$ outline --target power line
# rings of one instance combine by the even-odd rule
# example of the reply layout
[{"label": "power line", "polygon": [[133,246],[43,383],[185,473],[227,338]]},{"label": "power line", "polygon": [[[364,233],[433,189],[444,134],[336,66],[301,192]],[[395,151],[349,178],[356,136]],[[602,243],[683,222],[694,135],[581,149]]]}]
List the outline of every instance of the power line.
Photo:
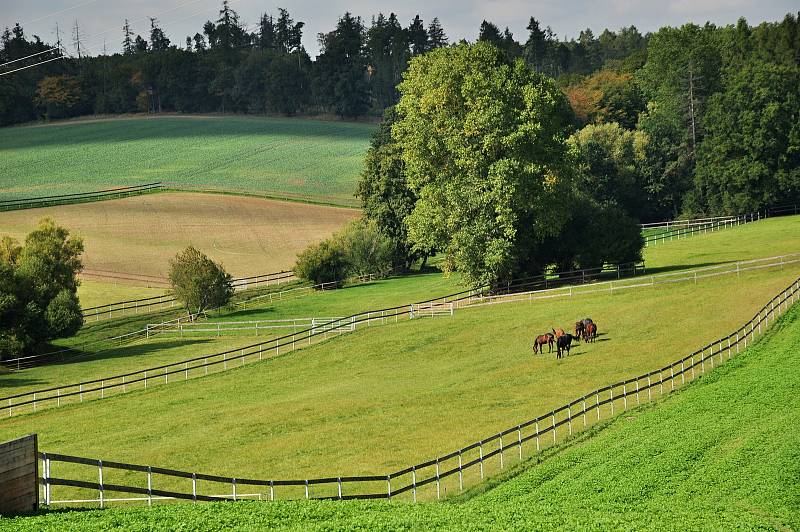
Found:
[{"label": "power line", "polygon": [[1,68],[7,65],[27,59],[33,57],[53,51],[60,49],[57,47],[53,47],[46,50],[35,53],[27,56],[9,61],[0,65]]},{"label": "power line", "polygon": [[92,4],[97,2],[99,0],[90,0],[85,2],[45,15],[36,19],[30,20],[20,24],[23,26],[43,20],[66,12],[77,8]]},{"label": "power line", "polygon": [[12,70],[6,72],[0,73],[0,76],[4,76],[16,72],[30,68],[54,61],[59,60],[64,58],[64,56],[60,56],[53,58],[49,59],[29,65]]}]

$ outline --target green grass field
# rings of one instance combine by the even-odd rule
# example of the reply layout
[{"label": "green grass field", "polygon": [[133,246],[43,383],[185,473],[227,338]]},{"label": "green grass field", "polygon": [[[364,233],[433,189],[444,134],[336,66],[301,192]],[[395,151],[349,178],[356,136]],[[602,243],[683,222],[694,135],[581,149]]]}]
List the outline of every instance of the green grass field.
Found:
[{"label": "green grass field", "polygon": [[157,118],[131,118],[65,123],[55,125],[7,128],[0,129],[0,200],[90,191],[160,181],[175,188],[222,190],[319,201],[343,205],[356,205],[353,195],[371,133],[375,129],[373,125],[300,119],[233,117],[174,116]]},{"label": "green grass field", "polygon": [[800,432],[792,429],[800,422],[800,398],[795,387],[800,375],[800,313],[796,307],[784,316],[764,340],[682,391],[624,414],[524,463],[511,474],[450,503],[306,502],[184,504],[96,511],[44,511],[39,515],[0,520],[0,529],[15,530],[113,529],[138,530],[202,529],[207,530],[253,530],[260,529],[329,530],[373,529],[396,530],[437,529],[480,530],[565,529],[683,530],[692,529],[795,529],[800,527],[800,462],[796,453],[800,445]]},{"label": "green grass field", "polygon": [[[41,367],[21,372],[2,375],[0,382],[4,388],[13,388],[16,393],[124,373],[244,346],[291,332],[287,330],[276,330],[256,336],[252,333],[242,332],[217,338],[210,334],[179,335],[170,333],[122,347],[103,343],[86,348],[80,364],[74,363]],[[253,306],[212,316],[213,321],[263,320],[296,318],[345,316],[364,311],[404,304],[440,296],[462,290],[457,277],[445,278],[438,273],[388,279],[349,287],[341,290],[322,292],[291,300]],[[772,219],[733,229],[733,233],[717,232],[646,249],[646,263],[651,271],[658,272],[683,267],[699,267],[721,263],[739,257],[744,259],[767,256],[781,252],[800,251],[800,231],[794,229],[800,224],[800,216]],[[178,313],[173,311],[154,314],[145,314],[95,323],[90,320],[77,336],[56,342],[59,347],[72,347],[142,329],[147,323],[156,323],[174,318]]]},{"label": "green grass field", "polygon": [[81,306],[84,309],[116,302],[162,295],[166,293],[166,289],[145,287],[121,282],[107,282],[83,278],[78,289],[78,295]]}]

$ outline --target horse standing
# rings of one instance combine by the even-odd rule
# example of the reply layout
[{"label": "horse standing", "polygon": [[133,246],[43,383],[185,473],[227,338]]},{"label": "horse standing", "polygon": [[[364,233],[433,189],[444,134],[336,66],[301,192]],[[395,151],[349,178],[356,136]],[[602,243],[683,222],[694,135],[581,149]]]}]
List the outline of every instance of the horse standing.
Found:
[{"label": "horse standing", "polygon": [[595,323],[591,322],[586,325],[584,329],[583,338],[585,342],[594,342],[596,338],[597,332],[597,327]]},{"label": "horse standing", "polygon": [[538,336],[534,339],[533,350],[535,354],[539,353],[541,351],[543,354],[543,348],[546,343],[550,347],[548,352],[552,352],[554,341],[554,335],[551,333],[546,333]]},{"label": "horse standing", "polygon": [[575,322],[574,329],[574,336],[579,338],[583,337],[585,329],[585,325],[583,321],[577,321],[579,322]]},{"label": "horse standing", "polygon": [[569,354],[572,342],[577,339],[576,337],[571,334],[565,334],[557,338],[557,359],[562,358],[562,352],[566,350],[566,354]]}]

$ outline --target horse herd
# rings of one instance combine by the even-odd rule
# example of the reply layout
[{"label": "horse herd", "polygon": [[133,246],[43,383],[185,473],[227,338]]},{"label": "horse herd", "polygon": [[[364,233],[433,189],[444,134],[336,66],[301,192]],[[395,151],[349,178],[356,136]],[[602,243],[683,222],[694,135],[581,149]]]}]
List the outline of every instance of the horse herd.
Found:
[{"label": "horse herd", "polygon": [[534,353],[543,352],[543,347],[548,344],[549,350],[548,352],[552,352],[554,342],[557,349],[557,359],[561,359],[564,353],[569,354],[570,349],[573,342],[582,340],[587,343],[594,342],[597,335],[597,327],[590,317],[574,323],[574,334],[566,333],[562,328],[553,328],[552,331],[536,337],[534,341],[533,348]]}]

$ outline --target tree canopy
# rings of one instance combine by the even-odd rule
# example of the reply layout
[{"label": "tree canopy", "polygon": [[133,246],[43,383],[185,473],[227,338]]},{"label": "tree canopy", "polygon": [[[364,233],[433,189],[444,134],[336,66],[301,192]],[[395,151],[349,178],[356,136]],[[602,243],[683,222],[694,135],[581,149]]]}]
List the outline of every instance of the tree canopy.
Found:
[{"label": "tree canopy", "polygon": [[76,333],[83,323],[83,318],[76,292],[79,284],[77,275],[82,269],[81,255],[83,251],[82,239],[70,235],[69,231],[56,225],[51,219],[43,219],[35,230],[28,234],[22,247],[12,238],[4,236],[0,242],[0,360],[29,354],[50,340],[70,336]]}]

